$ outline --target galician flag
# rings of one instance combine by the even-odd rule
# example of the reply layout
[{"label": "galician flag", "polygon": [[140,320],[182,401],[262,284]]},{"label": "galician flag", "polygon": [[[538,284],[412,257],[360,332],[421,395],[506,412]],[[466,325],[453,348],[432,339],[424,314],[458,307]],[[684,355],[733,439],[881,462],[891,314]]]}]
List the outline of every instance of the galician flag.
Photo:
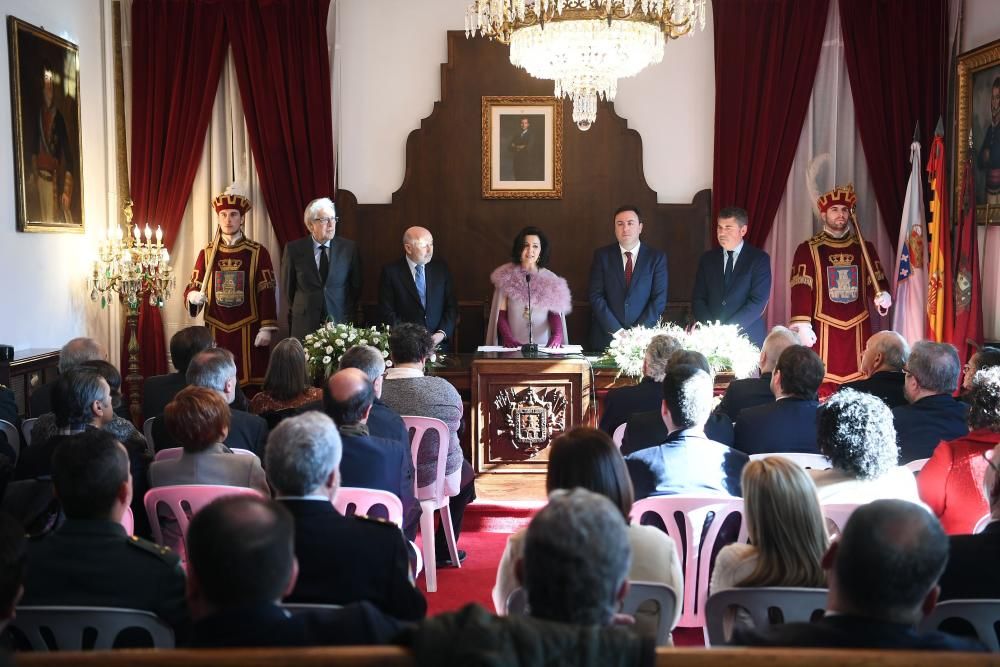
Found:
[{"label": "galician flag", "polygon": [[922,191],[921,170],[922,166],[920,142],[914,141],[910,148],[911,172],[906,191],[896,255],[896,268],[894,286],[894,300],[893,329],[904,337],[910,345],[924,339],[926,320],[924,312],[927,299],[927,271],[928,257],[926,240],[925,213]]},{"label": "galician flag", "polygon": [[930,244],[927,302],[927,339],[938,342],[951,342],[953,335],[954,315],[952,290],[954,283],[951,252],[951,231],[949,219],[947,195],[948,183],[945,172],[946,155],[942,137],[941,123],[931,145],[927,170],[932,192],[932,199],[930,204],[931,220],[929,228]]}]

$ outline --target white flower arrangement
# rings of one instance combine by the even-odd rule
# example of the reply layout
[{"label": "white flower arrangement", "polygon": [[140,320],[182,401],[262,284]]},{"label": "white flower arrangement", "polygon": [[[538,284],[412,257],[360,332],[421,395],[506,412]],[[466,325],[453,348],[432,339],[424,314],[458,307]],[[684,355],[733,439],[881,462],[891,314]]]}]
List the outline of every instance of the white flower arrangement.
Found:
[{"label": "white flower arrangement", "polygon": [[389,366],[389,326],[356,327],[350,324],[340,324],[328,322],[315,332],[306,335],[304,342],[307,366],[312,377],[321,374],[325,378],[335,371],[343,354],[350,348],[357,344],[367,344],[379,349]]},{"label": "white flower arrangement", "polygon": [[705,355],[715,372],[731,372],[737,379],[748,377],[757,369],[760,351],[735,325],[723,325],[717,322],[712,324],[695,324],[691,330],[687,331],[673,324],[660,322],[654,327],[639,326],[625,330],[615,335],[604,354],[604,358],[615,363],[621,374],[637,379],[641,378],[645,350],[655,335],[668,335],[677,339],[683,348],[697,351]]}]

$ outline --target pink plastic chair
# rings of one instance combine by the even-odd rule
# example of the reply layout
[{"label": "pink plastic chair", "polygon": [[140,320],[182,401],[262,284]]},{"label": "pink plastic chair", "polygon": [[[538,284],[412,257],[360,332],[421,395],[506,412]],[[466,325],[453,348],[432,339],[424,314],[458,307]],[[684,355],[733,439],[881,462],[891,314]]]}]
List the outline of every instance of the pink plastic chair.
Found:
[{"label": "pink plastic chair", "polygon": [[831,538],[842,533],[850,516],[862,504],[854,503],[831,503],[821,505],[821,509],[827,525],[828,532]]},{"label": "pink plastic chair", "polygon": [[123,527],[128,535],[134,535],[134,515],[130,507],[126,507],[124,512],[121,518],[120,523]]},{"label": "pink plastic chair", "polygon": [[[402,502],[395,494],[382,490],[353,487],[341,487],[338,491],[333,503],[338,512],[346,516],[353,515],[371,515],[374,507],[383,507],[387,516],[387,520],[402,528],[403,516]],[[421,553],[413,542],[409,542],[416,558],[412,574],[415,579],[423,569]]]},{"label": "pink plastic chair", "polygon": [[182,540],[178,550],[182,560],[186,559],[183,547],[191,517],[208,504],[217,498],[232,495],[244,495],[261,496],[258,492],[252,488],[221,485],[176,485],[152,488],[144,495],[144,506],[149,519],[154,539],[157,544],[164,545],[164,536],[157,509],[161,504],[166,505],[177,522]]},{"label": "pink plastic chair", "polygon": [[436,471],[433,481],[424,487],[418,487],[418,475],[414,474],[415,495],[421,506],[420,530],[425,571],[426,592],[437,592],[434,520],[435,512],[440,511],[442,525],[452,562],[460,568],[457,545],[449,511],[449,497],[445,491],[445,473],[450,437],[447,425],[442,421],[434,418],[414,416],[402,416],[403,421],[410,435],[411,454],[416,471],[419,448],[427,431],[433,430],[437,432],[439,443],[436,461]]},{"label": "pink plastic chair", "polygon": [[618,426],[614,431],[612,437],[613,441],[616,446],[620,450],[622,446],[623,440],[627,425],[627,422]]},{"label": "pink plastic chair", "polygon": [[[174,447],[161,450],[157,452],[154,458],[154,462],[165,460],[177,459],[181,457],[183,453],[183,447]],[[256,456],[252,451],[240,448],[231,448],[232,454]]]},{"label": "pink plastic chair", "polygon": [[[633,523],[640,523],[645,514],[651,513],[659,517],[677,547],[683,572],[684,588],[682,599],[682,612],[677,625],[683,627],[697,627],[705,625],[705,603],[708,593],[708,586],[714,561],[712,554],[724,545],[719,542],[719,532],[726,519],[733,513],[740,515],[740,527],[736,541],[744,544],[747,540],[746,524],[742,517],[743,499],[719,495],[694,496],[690,495],[669,495],[652,497],[637,501],[632,507],[631,518]],[[701,537],[709,514],[715,514],[699,542],[692,542],[692,536]],[[680,538],[681,532],[676,513],[682,514],[684,519],[683,542]]]}]

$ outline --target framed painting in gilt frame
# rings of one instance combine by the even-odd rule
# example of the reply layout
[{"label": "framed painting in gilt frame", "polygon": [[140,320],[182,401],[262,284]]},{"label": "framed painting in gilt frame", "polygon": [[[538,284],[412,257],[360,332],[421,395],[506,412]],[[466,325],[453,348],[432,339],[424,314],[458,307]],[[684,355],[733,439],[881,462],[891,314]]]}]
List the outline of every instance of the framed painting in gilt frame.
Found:
[{"label": "framed painting in gilt frame", "polygon": [[562,102],[560,98],[545,96],[483,96],[482,101],[482,197],[489,199],[560,199],[562,195]]},{"label": "framed painting in gilt frame", "polygon": [[979,224],[989,224],[1000,223],[1000,39],[959,56],[957,68],[958,90],[957,98],[956,185],[955,202],[961,201],[961,191],[971,137],[972,163],[976,201],[976,219]]},{"label": "framed painting in gilt frame", "polygon": [[58,231],[83,232],[83,196],[81,143],[79,51],[77,45],[9,15],[8,26],[14,160],[15,164],[17,225],[19,232]]}]

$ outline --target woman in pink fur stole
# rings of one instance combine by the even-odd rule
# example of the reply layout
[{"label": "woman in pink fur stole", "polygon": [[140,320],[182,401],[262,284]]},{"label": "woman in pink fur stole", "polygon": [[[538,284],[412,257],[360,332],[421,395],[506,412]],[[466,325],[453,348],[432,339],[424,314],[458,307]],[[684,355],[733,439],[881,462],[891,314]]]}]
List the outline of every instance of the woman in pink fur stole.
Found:
[{"label": "woman in pink fur stole", "polygon": [[[545,268],[550,254],[550,245],[543,231],[536,227],[525,227],[518,234],[513,243],[510,262],[495,269],[491,275],[491,281],[495,287],[487,331],[486,345],[500,345],[513,348],[529,342],[529,327],[532,341],[542,347],[559,347],[567,343],[565,315],[571,311],[571,296],[566,280]],[[529,311],[529,288],[531,307]]]}]

